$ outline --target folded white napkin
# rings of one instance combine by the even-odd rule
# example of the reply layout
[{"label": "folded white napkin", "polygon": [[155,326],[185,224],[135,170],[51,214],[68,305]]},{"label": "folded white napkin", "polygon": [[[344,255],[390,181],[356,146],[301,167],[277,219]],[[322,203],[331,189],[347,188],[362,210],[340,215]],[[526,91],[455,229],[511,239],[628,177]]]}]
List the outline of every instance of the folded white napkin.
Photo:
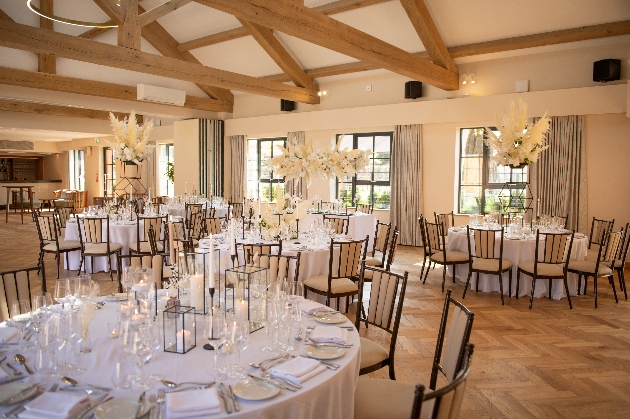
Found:
[{"label": "folded white napkin", "polygon": [[308,300],[304,300],[299,303],[299,307],[301,311],[310,315],[316,314],[314,313],[335,311],[335,310],[320,303],[314,301]]},{"label": "folded white napkin", "polygon": [[332,343],[346,344],[347,340],[348,330],[335,326],[316,326],[311,333],[311,339],[316,342],[321,343],[329,342]]},{"label": "folded white napkin", "polygon": [[318,360],[299,356],[284,363],[279,364],[269,370],[272,377],[279,377],[298,385],[326,370],[325,366],[321,364]]},{"label": "folded white napkin", "polygon": [[89,398],[85,396],[63,392],[45,392],[25,405],[25,410],[17,416],[22,419],[64,419],[72,417],[86,408],[90,402]]},{"label": "folded white napkin", "polygon": [[12,327],[0,327],[0,343],[5,343],[17,335],[18,331],[16,328]]},{"label": "folded white napkin", "polygon": [[167,393],[166,398],[166,409],[169,419],[177,419],[216,414],[220,414],[220,402],[215,388],[201,390]]}]

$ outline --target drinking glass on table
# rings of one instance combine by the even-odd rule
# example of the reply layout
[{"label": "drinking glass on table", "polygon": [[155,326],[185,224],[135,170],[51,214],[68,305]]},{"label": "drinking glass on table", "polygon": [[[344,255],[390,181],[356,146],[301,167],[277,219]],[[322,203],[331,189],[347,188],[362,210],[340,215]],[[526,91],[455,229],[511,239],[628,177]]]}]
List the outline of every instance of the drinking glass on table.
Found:
[{"label": "drinking glass on table", "polygon": [[70,291],[69,288],[69,284],[67,279],[57,279],[55,283],[54,294],[54,298],[64,309],[64,305],[68,303],[68,296]]},{"label": "drinking glass on table", "polygon": [[225,374],[222,368],[219,367],[218,362],[218,357],[219,353],[226,340],[226,328],[224,312],[221,308],[213,306],[206,317],[206,327],[204,333],[209,345],[213,348],[214,364],[215,365],[208,370],[213,380],[217,381],[225,378]]},{"label": "drinking glass on table", "polygon": [[284,281],[283,286],[283,290],[286,296],[289,303],[296,303],[299,301],[303,300],[304,290],[303,285],[301,281]]},{"label": "drinking glass on table", "polygon": [[26,341],[25,337],[28,332],[28,328],[31,324],[31,313],[30,302],[27,300],[18,300],[12,302],[10,312],[11,320],[11,324],[19,330],[18,341],[21,348],[23,350],[27,349]]},{"label": "drinking glass on table", "polygon": [[242,372],[245,371],[245,366],[241,364],[241,353],[249,346],[249,337],[250,333],[248,320],[234,321],[230,326],[232,336],[231,338],[234,349],[237,355],[237,361],[230,373],[230,378],[237,379],[243,379],[247,376]]}]

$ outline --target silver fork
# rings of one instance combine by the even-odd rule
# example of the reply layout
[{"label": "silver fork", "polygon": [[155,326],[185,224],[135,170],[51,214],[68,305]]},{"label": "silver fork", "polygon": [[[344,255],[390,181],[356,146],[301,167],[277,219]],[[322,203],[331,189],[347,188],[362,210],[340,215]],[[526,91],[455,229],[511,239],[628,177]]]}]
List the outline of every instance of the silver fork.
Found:
[{"label": "silver fork", "polygon": [[163,417],[163,405],[166,399],[166,394],[164,389],[158,389],[158,394],[157,403],[159,407],[158,408],[158,414],[157,419],[162,419]]},{"label": "silver fork", "polygon": [[16,369],[13,365],[8,362],[4,363],[13,371],[14,376],[21,376],[22,374],[22,372]]}]

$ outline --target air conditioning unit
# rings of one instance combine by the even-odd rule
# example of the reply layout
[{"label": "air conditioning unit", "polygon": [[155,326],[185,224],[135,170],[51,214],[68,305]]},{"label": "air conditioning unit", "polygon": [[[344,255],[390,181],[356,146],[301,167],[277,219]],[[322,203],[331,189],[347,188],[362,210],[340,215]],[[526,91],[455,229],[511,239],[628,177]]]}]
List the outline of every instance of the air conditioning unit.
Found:
[{"label": "air conditioning unit", "polygon": [[182,106],[184,105],[186,97],[186,92],[178,90],[143,84],[137,84],[137,100],[173,105]]}]

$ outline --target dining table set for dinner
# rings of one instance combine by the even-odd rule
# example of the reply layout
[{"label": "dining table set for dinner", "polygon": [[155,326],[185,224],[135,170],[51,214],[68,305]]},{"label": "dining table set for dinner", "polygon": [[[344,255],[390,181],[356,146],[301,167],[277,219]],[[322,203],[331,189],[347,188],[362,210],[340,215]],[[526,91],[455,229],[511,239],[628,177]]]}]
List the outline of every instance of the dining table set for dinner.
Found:
[{"label": "dining table set for dinner", "polygon": [[[207,314],[192,312],[192,323],[180,321],[179,313],[187,307],[168,304],[158,309],[158,298],[165,296],[170,290],[157,290],[149,269],[126,268],[126,292],[98,297],[98,287],[87,275],[58,280],[52,293],[43,294],[39,300],[17,302],[10,320],[0,326],[0,400],[0,415],[31,419],[47,418],[96,419],[157,418],[173,419],[199,417],[352,417],[353,407],[341,401],[351,397],[356,383],[360,357],[358,333],[346,316],[314,301],[303,300],[300,282],[278,281],[259,296],[261,304],[255,306],[256,320],[265,326],[254,332],[248,314],[231,307],[230,301],[212,300]],[[176,292],[166,299],[177,300]]]}]

